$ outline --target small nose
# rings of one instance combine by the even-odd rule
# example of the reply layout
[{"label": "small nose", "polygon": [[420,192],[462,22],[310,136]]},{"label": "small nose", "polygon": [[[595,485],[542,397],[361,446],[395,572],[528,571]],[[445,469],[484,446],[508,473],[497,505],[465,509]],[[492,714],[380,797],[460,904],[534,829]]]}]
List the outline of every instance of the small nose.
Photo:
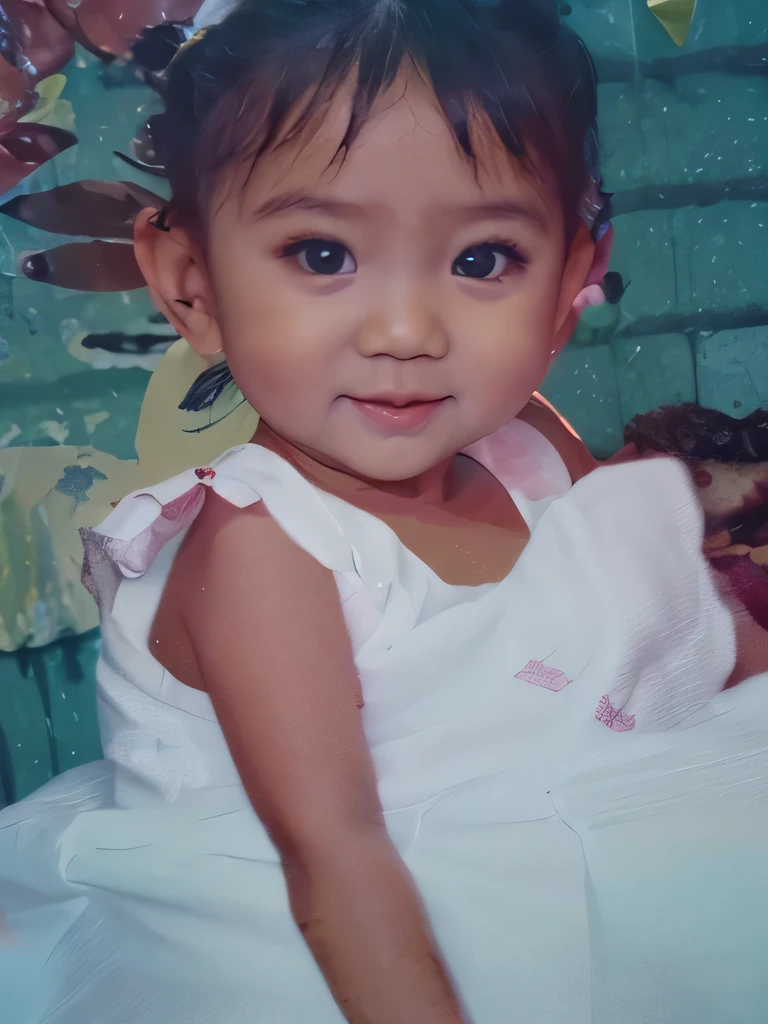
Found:
[{"label": "small nose", "polygon": [[365,356],[386,355],[399,360],[408,360],[420,357],[443,358],[448,352],[448,335],[435,298],[429,288],[421,287],[417,282],[410,280],[388,287],[381,281],[376,294],[369,306],[358,334],[358,350]]}]

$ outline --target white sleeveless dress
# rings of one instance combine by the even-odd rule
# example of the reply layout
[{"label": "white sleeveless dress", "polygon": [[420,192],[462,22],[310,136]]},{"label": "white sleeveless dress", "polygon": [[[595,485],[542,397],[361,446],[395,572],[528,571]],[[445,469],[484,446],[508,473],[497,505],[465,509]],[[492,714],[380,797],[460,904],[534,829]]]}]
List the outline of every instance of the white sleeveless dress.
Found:
[{"label": "white sleeveless dress", "polygon": [[278,456],[254,444],[232,448],[215,461],[124,499],[99,529],[86,535],[86,579],[101,604],[103,631],[98,687],[105,760],[69,772],[0,814],[0,902],[16,944],[0,946],[0,1019],[6,1024],[341,1024],[342,1019],[291,917],[277,853],[247,800],[208,697],[172,678],[151,656],[146,639],[176,550],[210,487],[239,507],[261,500],[289,535],[335,574],[362,684],[364,720],[390,833],[417,883],[454,982],[473,1024],[764,1024],[768,1019],[768,676],[720,692],[735,662],[733,629],[701,553],[703,523],[685,468],[668,459],[600,469],[573,487],[556,451],[531,426],[516,421],[467,450],[505,485],[531,528],[531,539],[511,574],[499,583],[475,587],[448,586],[374,517],[316,489]]}]

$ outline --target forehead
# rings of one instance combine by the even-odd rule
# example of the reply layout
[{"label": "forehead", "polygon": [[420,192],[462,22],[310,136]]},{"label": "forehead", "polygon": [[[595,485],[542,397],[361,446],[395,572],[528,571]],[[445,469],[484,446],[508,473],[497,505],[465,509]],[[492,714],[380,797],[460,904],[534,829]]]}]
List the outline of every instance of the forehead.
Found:
[{"label": "forehead", "polygon": [[341,91],[298,137],[282,143],[250,164],[235,169],[227,187],[223,205],[241,216],[285,195],[306,195],[363,207],[405,221],[422,221],[431,213],[442,216],[449,208],[506,203],[529,211],[542,227],[557,232],[562,216],[556,181],[546,170],[525,167],[507,151],[490,127],[478,117],[471,127],[475,161],[463,153],[429,86],[415,74],[401,75],[388,90],[379,96],[369,118],[347,153],[338,152],[350,121],[351,99]]}]

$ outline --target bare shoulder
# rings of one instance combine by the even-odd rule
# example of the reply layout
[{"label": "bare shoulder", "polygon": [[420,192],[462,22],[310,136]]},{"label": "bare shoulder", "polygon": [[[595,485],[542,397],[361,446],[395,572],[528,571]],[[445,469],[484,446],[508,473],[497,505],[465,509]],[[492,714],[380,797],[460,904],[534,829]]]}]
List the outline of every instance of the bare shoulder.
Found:
[{"label": "bare shoulder", "polygon": [[271,631],[275,624],[287,628],[296,623],[301,601],[311,595],[314,605],[324,605],[327,613],[337,595],[334,576],[288,537],[261,501],[239,509],[209,489],[202,509],[190,528],[174,560],[150,632],[149,643],[152,654],[179,682],[209,692],[217,685],[218,673],[205,672],[197,648],[202,637],[208,649],[217,645],[220,635],[229,638],[223,663],[237,651],[240,639]]},{"label": "bare shoulder", "polygon": [[220,550],[238,545],[255,557],[260,549],[267,550],[272,533],[277,534],[260,502],[247,509],[239,509],[220,498],[212,491],[207,491],[204,505],[188,532],[173,562],[161,596],[148,639],[151,654],[173,677],[193,688],[206,690],[207,686],[196,657],[188,625],[190,609],[204,606],[206,592],[213,597],[209,579],[213,546]]},{"label": "bare shoulder", "polygon": [[210,491],[177,556],[169,582],[175,591],[183,618],[188,622],[204,620],[206,631],[218,622],[242,618],[244,600],[255,616],[258,610],[262,620],[275,617],[275,609],[288,593],[308,591],[322,600],[337,593],[333,575],[287,535],[260,500],[241,509]]},{"label": "bare shoulder", "polygon": [[248,550],[252,550],[265,542],[270,530],[270,520],[260,501],[245,508],[238,508],[222,498],[211,489],[207,491],[205,501],[198,515],[192,524],[174,561],[165,590],[164,597],[173,592],[179,600],[188,595],[189,588],[202,581],[212,562],[213,547],[220,548],[236,540]]},{"label": "bare shoulder", "polygon": [[586,446],[573,429],[548,401],[536,393],[525,408],[518,414],[518,418],[537,429],[556,449],[563,460],[574,483],[594,470],[600,464],[591,454]]}]

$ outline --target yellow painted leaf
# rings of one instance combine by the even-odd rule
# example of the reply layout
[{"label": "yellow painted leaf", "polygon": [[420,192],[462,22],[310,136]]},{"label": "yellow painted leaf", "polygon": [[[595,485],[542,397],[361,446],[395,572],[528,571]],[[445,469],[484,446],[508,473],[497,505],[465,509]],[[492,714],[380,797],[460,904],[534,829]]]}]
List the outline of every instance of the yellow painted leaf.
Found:
[{"label": "yellow painted leaf", "polygon": [[254,409],[244,401],[236,389],[230,389],[218,399],[210,410],[194,413],[179,411],[178,406],[197,376],[211,364],[196,354],[184,340],[179,340],[170,347],[150,379],[141,410],[135,443],[139,461],[140,487],[155,483],[195,465],[205,466],[217,455],[228,448],[249,441],[255,432],[259,418]]},{"label": "yellow painted leaf", "polygon": [[25,122],[38,123],[42,122],[52,114],[67,82],[66,76],[59,74],[55,74],[37,83],[35,88],[39,98],[38,102],[34,109],[20,120]]},{"label": "yellow painted leaf", "polygon": [[76,125],[76,116],[71,102],[67,100],[59,100],[51,112],[43,119],[41,123],[48,126],[57,127],[70,132],[75,133]]},{"label": "yellow painted leaf", "polygon": [[677,46],[682,47],[686,40],[693,20],[697,0],[647,0],[647,5],[650,10],[660,22]]}]

